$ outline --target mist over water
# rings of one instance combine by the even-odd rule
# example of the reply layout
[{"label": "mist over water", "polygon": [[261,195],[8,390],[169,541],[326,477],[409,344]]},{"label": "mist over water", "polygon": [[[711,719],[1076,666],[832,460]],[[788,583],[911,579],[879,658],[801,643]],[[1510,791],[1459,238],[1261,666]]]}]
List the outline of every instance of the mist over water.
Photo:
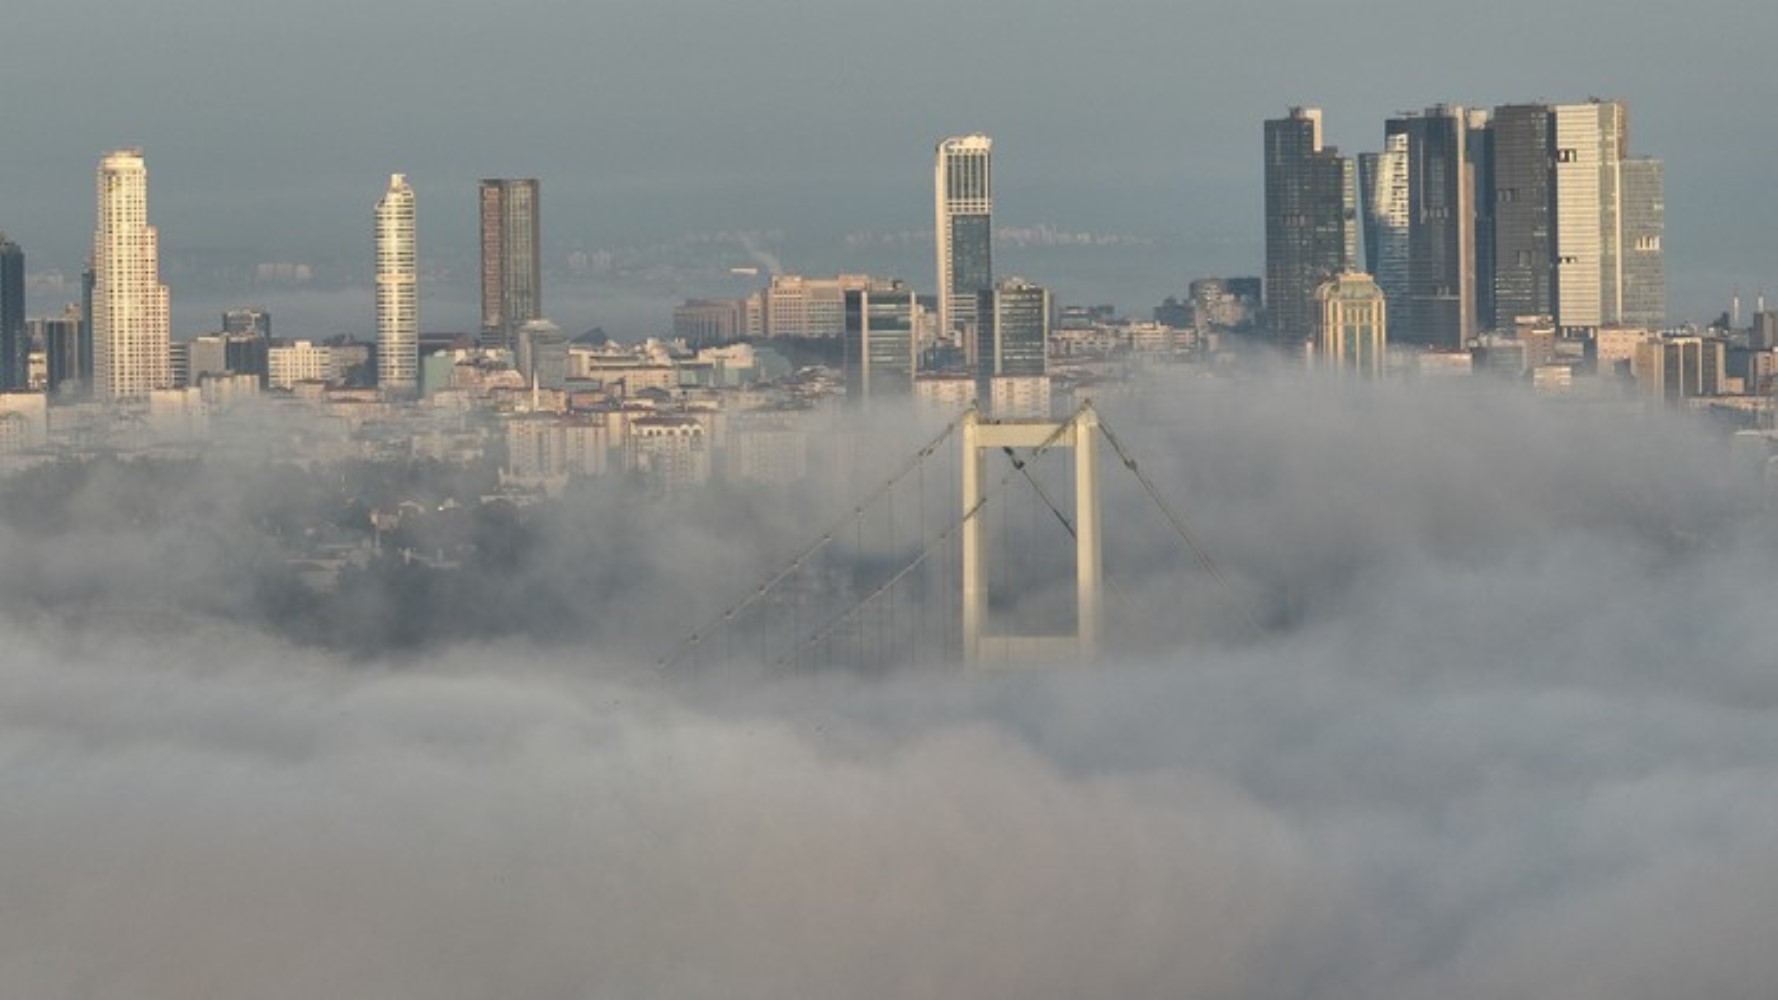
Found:
[{"label": "mist over water", "polygon": [[1778,916],[1778,620],[1765,605],[1778,549],[1766,487],[1707,426],[1630,404],[1548,403],[1513,390],[1347,386],[1270,376],[1237,381],[1169,380],[1097,403],[1215,560],[1226,586],[1210,578],[1109,460],[1103,470],[1112,655],[1095,669],[967,673],[940,661],[867,677],[845,668],[788,674],[733,661],[682,674],[655,669],[655,656],[755,583],[862,491],[862,467],[895,465],[932,427],[877,428],[857,468],[823,467],[803,490],[638,501],[618,490],[586,489],[512,524],[491,515],[459,527],[499,554],[456,589],[371,577],[344,604],[303,604],[273,569],[280,529],[339,499],[269,462],[148,469],[115,463],[54,480],[10,479],[0,512],[0,994],[35,997],[1176,996],[1292,998],[1767,997],[1778,972],[1768,930]]}]

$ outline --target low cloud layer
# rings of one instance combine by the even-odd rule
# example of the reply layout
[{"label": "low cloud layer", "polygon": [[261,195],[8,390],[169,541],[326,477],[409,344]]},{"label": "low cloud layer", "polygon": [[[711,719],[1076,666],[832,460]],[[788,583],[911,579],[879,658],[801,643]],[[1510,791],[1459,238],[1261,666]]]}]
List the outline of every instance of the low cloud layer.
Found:
[{"label": "low cloud layer", "polygon": [[[36,997],[1168,996],[1288,998],[1767,997],[1778,972],[1768,930],[1778,917],[1777,619],[1765,608],[1775,544],[1759,483],[1713,436],[1680,420],[1612,407],[1548,406],[1519,397],[1257,383],[1175,392],[1166,404],[1105,401],[1104,410],[1205,541],[1231,586],[1214,587],[1123,486],[1108,487],[1108,556],[1122,653],[1097,670],[965,675],[937,663],[870,680],[835,673],[761,679],[741,666],[683,679],[652,672],[637,651],[658,619],[605,627],[625,641],[511,633],[357,657],[301,641],[239,609],[194,603],[219,578],[203,566],[168,576],[191,609],[148,602],[130,576],[173,547],[167,529],[7,533],[7,569],[87,595],[83,614],[12,595],[0,627],[0,993]],[[720,606],[752,560],[721,531],[756,525],[767,539],[795,538],[779,511],[712,507],[697,544],[671,544],[644,515],[625,515],[635,563],[610,568],[699,606]],[[590,512],[580,535],[550,536],[512,577],[546,579],[610,536]],[[590,624],[636,597],[591,598]]]}]

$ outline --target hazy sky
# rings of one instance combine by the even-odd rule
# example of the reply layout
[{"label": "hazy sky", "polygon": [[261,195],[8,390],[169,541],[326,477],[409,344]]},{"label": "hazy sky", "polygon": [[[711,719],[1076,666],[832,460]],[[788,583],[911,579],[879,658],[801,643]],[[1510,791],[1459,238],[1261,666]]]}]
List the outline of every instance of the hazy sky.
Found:
[{"label": "hazy sky", "polygon": [[953,3],[948,0],[714,3],[442,2],[423,5],[183,1],[145,6],[28,0],[7,10],[0,92],[8,95],[0,153],[0,225],[25,245],[35,267],[77,268],[92,223],[91,171],[106,148],[143,145],[152,171],[151,212],[168,255],[237,252],[255,259],[368,260],[369,211],[391,171],[409,172],[419,193],[423,254],[442,260],[473,253],[475,179],[530,174],[543,179],[550,256],[722,229],[783,230],[793,238],[930,226],[930,149],[938,136],[976,129],[996,137],[999,220],[1162,237],[1160,273],[1253,273],[1260,269],[1259,121],[1297,102],[1324,106],[1330,139],[1350,151],[1378,146],[1384,115],[1441,101],[1490,105],[1519,100],[1619,96],[1631,102],[1633,149],[1667,160],[1670,280],[1675,317],[1702,316],[1737,286],[1749,294],[1778,272],[1766,236],[1778,223],[1765,178],[1777,148],[1778,78],[1762,70],[1778,16],[1766,2],[1555,4],[1519,0],[1463,5],[1372,0],[1334,6],[1308,2]]}]

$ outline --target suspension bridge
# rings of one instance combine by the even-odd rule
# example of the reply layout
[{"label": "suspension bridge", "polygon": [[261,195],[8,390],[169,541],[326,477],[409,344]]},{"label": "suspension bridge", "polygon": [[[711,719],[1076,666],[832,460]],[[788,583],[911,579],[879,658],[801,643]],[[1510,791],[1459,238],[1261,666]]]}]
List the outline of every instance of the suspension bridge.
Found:
[{"label": "suspension bridge", "polygon": [[[792,672],[838,666],[870,670],[913,664],[961,662],[974,668],[1042,662],[1095,663],[1104,640],[1107,582],[1104,572],[1099,447],[1107,444],[1178,542],[1225,593],[1230,589],[1220,570],[1112,428],[1088,401],[1063,420],[989,419],[971,406],[915,451],[892,475],[851,504],[847,513],[659,659],[661,668],[697,667],[745,659]],[[1067,452],[1072,462],[1044,461]]]}]

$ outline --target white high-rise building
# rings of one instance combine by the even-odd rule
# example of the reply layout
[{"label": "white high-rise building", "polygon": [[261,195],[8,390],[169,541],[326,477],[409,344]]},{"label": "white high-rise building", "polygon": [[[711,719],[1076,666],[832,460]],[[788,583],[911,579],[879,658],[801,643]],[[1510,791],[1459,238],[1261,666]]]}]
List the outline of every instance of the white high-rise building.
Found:
[{"label": "white high-rise building", "polygon": [[[992,199],[991,164],[992,139],[982,134],[945,139],[937,145],[935,163],[935,238],[940,337],[950,337],[976,322],[978,293],[992,289],[991,233]],[[973,348],[973,337],[963,341]]]},{"label": "white high-rise building", "polygon": [[102,398],[139,398],[172,385],[169,357],[169,295],[158,274],[158,231],[147,224],[145,163],[140,149],[115,150],[102,158],[97,175],[97,220],[93,248],[92,317],[95,391]]},{"label": "white high-rise building", "polygon": [[1623,315],[1621,164],[1625,151],[1625,106],[1618,101],[1594,101],[1552,107],[1554,123],[1555,194],[1552,231],[1554,239],[1556,324],[1566,336],[1590,336],[1601,326],[1620,322]]},{"label": "white high-rise building", "polygon": [[415,198],[404,174],[392,174],[388,189],[375,208],[375,274],[378,387],[386,394],[415,394],[418,389],[418,288]]}]

